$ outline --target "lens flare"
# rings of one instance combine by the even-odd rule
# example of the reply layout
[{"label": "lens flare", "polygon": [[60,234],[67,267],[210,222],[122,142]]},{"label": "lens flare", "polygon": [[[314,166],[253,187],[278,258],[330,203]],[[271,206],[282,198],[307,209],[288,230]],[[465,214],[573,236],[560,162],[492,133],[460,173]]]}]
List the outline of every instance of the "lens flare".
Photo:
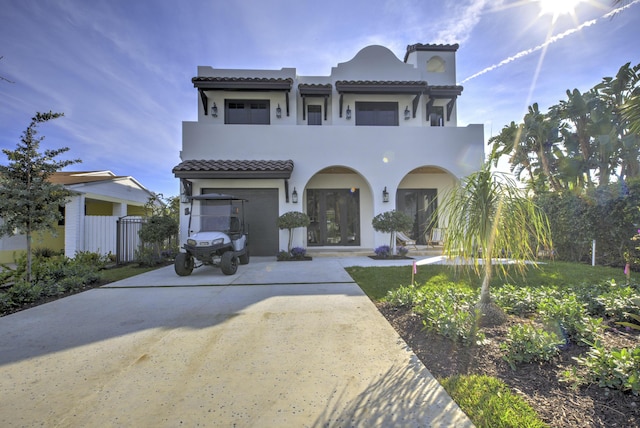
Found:
[{"label": "lens flare", "polygon": [[554,23],[560,15],[564,15],[569,14],[575,15],[575,8],[584,0],[537,0],[540,8],[540,15],[552,15]]}]

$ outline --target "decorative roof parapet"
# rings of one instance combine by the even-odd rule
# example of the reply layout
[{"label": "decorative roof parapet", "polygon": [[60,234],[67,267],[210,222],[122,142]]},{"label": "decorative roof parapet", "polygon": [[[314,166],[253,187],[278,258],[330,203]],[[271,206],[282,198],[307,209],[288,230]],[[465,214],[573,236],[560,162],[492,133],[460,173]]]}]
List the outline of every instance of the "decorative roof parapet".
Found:
[{"label": "decorative roof parapet", "polygon": [[425,44],[417,43],[419,44],[407,45],[404,61],[406,63],[410,53],[420,51],[424,51],[437,52],[435,51],[444,52],[455,52],[459,49],[459,44]]}]

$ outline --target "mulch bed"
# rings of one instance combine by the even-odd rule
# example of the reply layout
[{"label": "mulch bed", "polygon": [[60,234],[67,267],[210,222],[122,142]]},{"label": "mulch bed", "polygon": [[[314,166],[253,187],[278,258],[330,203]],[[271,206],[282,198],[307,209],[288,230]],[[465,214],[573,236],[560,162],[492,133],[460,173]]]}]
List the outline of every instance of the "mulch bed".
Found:
[{"label": "mulch bed", "polygon": [[[457,374],[484,374],[501,379],[516,393],[522,396],[537,412],[541,419],[552,427],[630,427],[640,427],[640,396],[593,385],[575,390],[568,384],[559,381],[560,373],[576,364],[572,357],[585,355],[588,348],[574,345],[568,347],[552,362],[541,364],[522,364],[514,371],[502,357],[503,353],[498,346],[506,337],[509,326],[523,320],[510,316],[506,325],[482,328],[489,342],[485,345],[468,347],[454,342],[439,335],[424,330],[421,317],[407,308],[396,308],[384,303],[377,303],[379,310],[434,376],[439,379]],[[627,348],[637,346],[640,341],[639,335],[608,328],[602,343],[608,347]]]}]

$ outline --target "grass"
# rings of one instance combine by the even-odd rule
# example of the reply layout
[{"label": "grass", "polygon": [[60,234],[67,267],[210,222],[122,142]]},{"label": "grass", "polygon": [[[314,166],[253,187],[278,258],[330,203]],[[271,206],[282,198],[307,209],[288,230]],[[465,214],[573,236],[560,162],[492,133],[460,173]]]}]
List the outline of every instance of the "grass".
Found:
[{"label": "grass", "polygon": [[522,398],[512,393],[507,385],[498,379],[482,375],[457,375],[439,381],[447,392],[459,406],[469,417],[477,427],[505,428],[510,427],[542,428],[548,426],[539,419],[532,407],[527,404]]},{"label": "grass", "polygon": [[[518,286],[551,286],[564,287],[582,283],[598,283],[612,279],[622,284],[627,280],[622,268],[615,268],[563,262],[552,262],[527,269],[525,278],[510,270],[508,279],[495,275],[490,286],[495,287],[508,283]],[[396,289],[403,285],[410,285],[412,266],[397,266],[395,267],[351,267],[346,270],[369,297],[375,301],[382,301],[390,290]],[[418,267],[418,272],[415,276],[414,281],[419,284],[433,284],[437,282],[454,282],[474,288],[478,288],[481,283],[481,278],[473,272],[442,265],[424,265]],[[632,273],[633,277],[638,281],[640,274]]]},{"label": "grass", "polygon": [[162,266],[145,267],[141,267],[136,264],[132,264],[117,267],[100,271],[100,277],[102,283],[109,283],[121,280],[150,271],[155,270]]}]

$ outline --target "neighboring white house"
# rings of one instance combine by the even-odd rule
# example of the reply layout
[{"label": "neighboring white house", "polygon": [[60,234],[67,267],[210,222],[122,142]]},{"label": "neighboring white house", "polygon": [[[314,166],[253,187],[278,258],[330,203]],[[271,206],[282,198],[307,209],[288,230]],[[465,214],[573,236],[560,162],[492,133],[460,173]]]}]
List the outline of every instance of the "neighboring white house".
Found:
[{"label": "neighboring white house", "polygon": [[[224,69],[201,66],[192,81],[197,90],[198,122],[183,122],[182,162],[172,170],[180,180],[182,196],[213,192],[225,192],[248,198],[251,251],[252,255],[272,255],[287,247],[287,231],[279,231],[275,224],[278,216],[289,211],[303,211],[311,217],[311,224],[305,231],[294,231],[294,245],[308,247],[372,249],[388,242],[388,236],[374,231],[370,221],[377,214],[394,209],[402,210],[416,219],[411,237],[423,243],[439,193],[481,166],[484,158],[483,124],[457,127],[457,101],[463,90],[456,82],[455,56],[459,45],[409,45],[403,61],[382,45],[363,48],[352,60],[333,66],[330,76],[298,76],[294,67],[274,70]],[[181,218],[181,239],[187,238],[187,216]]]},{"label": "neighboring white house", "polygon": [[[55,172],[49,180],[55,184],[61,184],[71,192],[72,196],[66,205],[60,208],[65,219],[57,226],[57,232],[54,236],[48,233],[34,235],[33,248],[46,248],[58,251],[64,250],[65,256],[72,257],[79,251],[87,251],[105,254],[111,253],[115,255],[117,242],[116,225],[118,219],[130,216],[140,216],[144,214],[144,206],[153,194],[131,176],[117,176],[110,171],[84,171],[80,172]],[[23,234],[10,237],[5,236],[0,239],[0,263],[12,263],[18,255],[26,250],[26,239]]]}]

